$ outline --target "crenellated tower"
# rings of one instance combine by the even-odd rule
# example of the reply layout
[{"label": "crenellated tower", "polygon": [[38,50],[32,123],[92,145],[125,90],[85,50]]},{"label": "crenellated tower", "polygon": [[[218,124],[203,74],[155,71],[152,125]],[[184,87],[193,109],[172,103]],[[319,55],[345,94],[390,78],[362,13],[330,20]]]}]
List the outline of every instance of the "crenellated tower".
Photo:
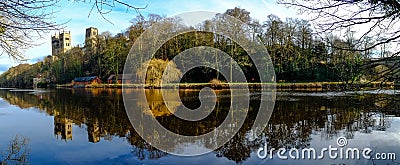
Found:
[{"label": "crenellated tower", "polygon": [[90,27],[86,29],[85,42],[85,52],[89,54],[93,54],[96,53],[97,49],[98,41],[98,29],[93,27]]},{"label": "crenellated tower", "polygon": [[69,50],[72,48],[71,43],[71,35],[70,31],[64,31],[62,32],[51,36],[52,48],[52,54],[53,56],[56,55],[67,52]]}]

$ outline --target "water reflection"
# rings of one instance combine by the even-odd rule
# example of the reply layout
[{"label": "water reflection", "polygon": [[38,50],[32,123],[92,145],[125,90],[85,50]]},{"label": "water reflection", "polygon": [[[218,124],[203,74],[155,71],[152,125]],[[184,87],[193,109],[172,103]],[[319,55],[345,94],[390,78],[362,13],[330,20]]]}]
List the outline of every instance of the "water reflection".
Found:
[{"label": "water reflection", "polygon": [[[142,109],[146,115],[149,115],[157,117],[168,116],[172,115],[176,110],[176,108],[182,104],[179,102],[173,101],[175,102],[170,102],[169,107],[167,107],[164,101],[163,96],[161,90],[146,90],[145,93],[146,99],[147,97],[148,102],[137,102],[139,109]],[[164,98],[170,98],[168,99],[175,100],[178,98],[173,98],[171,99],[171,97],[177,97],[174,95],[172,95],[167,92]]]},{"label": "water reflection", "polygon": [[[55,115],[57,116],[54,116],[54,133],[58,139],[59,136],[62,140],[72,140],[72,126],[73,122],[72,120],[65,117],[60,117],[59,115]],[[89,128],[88,131],[89,133]],[[90,139],[89,140],[90,142]]]},{"label": "water reflection", "polygon": [[[25,137],[18,135],[16,135],[10,142],[7,147],[8,148],[0,148],[0,163],[1,165],[14,164],[28,164],[29,154],[30,154],[29,147],[29,139]],[[0,146],[0,147],[4,147],[6,146]]]},{"label": "water reflection", "polygon": [[[239,132],[226,144],[214,151],[215,157],[224,157],[236,163],[244,162],[251,158],[251,153],[256,152],[258,148],[267,143],[269,148],[296,148],[300,149],[310,147],[313,140],[312,136],[320,136],[322,140],[327,141],[331,140],[342,134],[348,139],[357,139],[357,133],[368,134],[379,131],[385,131],[390,128],[394,117],[400,116],[399,103],[395,98],[399,96],[393,95],[381,95],[369,94],[358,96],[319,97],[315,96],[302,96],[280,95],[276,102],[276,106],[266,129],[264,129],[262,135],[258,136],[249,130],[256,112],[252,110],[258,108],[259,100],[255,99],[256,93],[251,100],[248,118]],[[87,142],[97,143],[103,140],[113,140],[113,138],[125,138],[132,147],[132,154],[140,160],[148,159],[152,160],[161,158],[168,155],[154,148],[140,137],[135,131],[131,125],[124,108],[121,89],[62,89],[48,92],[35,93],[0,90],[0,97],[4,100],[23,109],[34,107],[39,111],[54,117],[54,135],[59,139],[65,141],[73,140],[72,128],[73,124],[85,129],[88,136]],[[235,116],[246,115],[243,110],[228,114],[230,98],[236,96],[231,96],[229,91],[216,91],[217,103],[213,113],[200,122],[185,122],[171,114],[178,111],[185,105],[192,108],[199,107],[198,91],[180,91],[180,95],[183,99],[182,103],[172,104],[172,111],[167,110],[160,91],[156,89],[146,90],[146,96],[149,103],[137,102],[137,106],[132,109],[142,111],[144,115],[154,115],[160,123],[172,131],[187,135],[200,135],[211,131],[225,119],[235,120]],[[154,132],[154,138],[167,142],[173,150],[180,147],[176,139],[166,139]],[[201,142],[192,142],[210,149],[217,139],[203,139]],[[224,136],[224,131],[230,131],[221,129],[216,137]],[[128,91],[135,95],[138,91],[133,89]]]}]

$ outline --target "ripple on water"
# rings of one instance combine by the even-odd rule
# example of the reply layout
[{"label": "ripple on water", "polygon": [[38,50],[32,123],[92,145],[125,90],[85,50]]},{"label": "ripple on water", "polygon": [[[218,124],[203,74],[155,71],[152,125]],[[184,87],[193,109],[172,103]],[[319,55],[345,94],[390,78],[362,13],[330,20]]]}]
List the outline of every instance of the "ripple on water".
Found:
[{"label": "ripple on water", "polygon": [[0,88],[0,90],[13,90],[17,88],[15,88]]},{"label": "ripple on water", "polygon": [[363,91],[359,91],[356,93],[363,94],[361,93],[370,94],[379,94],[394,95],[400,95],[400,90],[381,90],[377,89],[379,90],[373,90]]},{"label": "ripple on water", "polygon": [[39,90],[29,89],[12,89],[14,90],[10,90],[10,92],[34,92]]},{"label": "ripple on water", "polygon": [[12,89],[14,90],[10,90],[10,92],[29,92],[29,94],[35,94],[42,93],[51,92],[47,90],[43,90],[31,89]]},{"label": "ripple on water", "polygon": [[277,96],[303,96],[320,97],[332,97],[349,96],[353,95],[356,93],[342,92],[279,92],[278,91]]},{"label": "ripple on water", "polygon": [[400,95],[400,90],[381,90],[377,89],[379,90],[375,90],[357,91],[348,91],[330,92],[277,92],[277,96],[302,96],[321,97],[333,97],[350,96],[366,94],[377,94],[396,95]]}]

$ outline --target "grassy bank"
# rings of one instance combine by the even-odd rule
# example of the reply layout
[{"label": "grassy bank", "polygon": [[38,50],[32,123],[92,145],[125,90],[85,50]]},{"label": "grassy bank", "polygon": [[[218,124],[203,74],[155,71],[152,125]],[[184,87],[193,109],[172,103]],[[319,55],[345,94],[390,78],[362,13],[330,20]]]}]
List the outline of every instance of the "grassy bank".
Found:
[{"label": "grassy bank", "polygon": [[[267,88],[274,88],[284,90],[304,90],[302,89],[311,90],[340,90],[347,89],[359,90],[363,89],[390,88],[394,88],[394,82],[373,82],[365,84],[354,83],[352,84],[340,82],[311,82],[309,83],[221,83],[217,84],[209,83],[193,83],[171,84],[164,84],[162,88],[181,89],[201,89],[205,87],[209,87],[215,89],[226,89],[231,88],[238,89],[242,89],[247,87],[251,89],[258,89],[262,87]],[[88,88],[120,88],[124,87],[129,88],[160,88],[152,86],[140,84],[89,84],[81,87]],[[63,85],[57,85],[54,87],[63,88],[71,88],[75,87],[71,84],[65,84]]]}]

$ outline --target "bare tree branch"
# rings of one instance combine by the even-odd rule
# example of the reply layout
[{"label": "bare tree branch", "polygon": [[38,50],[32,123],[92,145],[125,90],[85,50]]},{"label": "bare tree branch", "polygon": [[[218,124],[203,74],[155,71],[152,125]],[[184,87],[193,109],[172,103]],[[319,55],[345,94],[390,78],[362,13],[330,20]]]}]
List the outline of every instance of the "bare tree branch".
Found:
[{"label": "bare tree branch", "polygon": [[[20,62],[26,60],[22,51],[28,48],[39,45],[41,43],[37,43],[38,38],[41,38],[51,31],[63,29],[66,23],[58,23],[53,21],[54,15],[57,13],[50,8],[56,6],[62,0],[36,0],[32,1],[10,0],[2,0],[0,3],[0,56],[5,54]],[[88,2],[93,3],[93,7],[90,9],[88,18],[95,8],[102,18],[111,23],[113,23],[104,16],[111,12],[117,5],[124,6],[128,9],[132,9],[140,15],[142,14],[138,11],[147,7],[136,7],[120,0],[95,0]],[[72,0],[78,2],[87,3],[85,0]]]},{"label": "bare tree branch", "polygon": [[[292,0],[278,0],[278,3],[295,8],[303,14],[307,14],[313,22],[316,31],[321,40],[325,41],[332,51],[336,51],[337,55],[341,56],[349,52],[357,53],[366,55],[372,52],[380,52],[382,58],[385,54],[389,54],[385,46],[400,46],[400,1],[396,0],[387,0],[383,1],[373,0]],[[382,74],[372,81],[383,79],[382,81],[393,80],[394,75],[399,74],[398,63],[377,74]],[[375,67],[380,61],[364,60],[360,68],[355,68],[360,73],[355,73],[358,75],[367,69],[366,67]],[[393,51],[389,58],[380,59],[386,61],[392,58],[397,58],[400,53],[399,48],[389,49]],[[335,34],[342,34],[345,30],[346,43],[339,42]],[[352,34],[358,31],[357,35]],[[357,31],[350,30],[355,28]]]},{"label": "bare tree branch", "polygon": [[302,13],[306,13],[312,17],[312,19],[316,25],[316,30],[321,33],[331,33],[343,30],[350,27],[350,28],[360,26],[369,27],[367,31],[362,34],[357,40],[359,43],[367,37],[373,36],[377,42],[373,45],[366,48],[350,48],[354,51],[365,51],[370,50],[387,43],[398,43],[400,40],[400,32],[398,30],[400,18],[400,3],[396,0],[379,1],[371,0],[341,0],[337,1],[327,0],[318,1],[310,0],[312,1],[302,0],[278,0],[278,3],[291,7],[295,7]]}]

